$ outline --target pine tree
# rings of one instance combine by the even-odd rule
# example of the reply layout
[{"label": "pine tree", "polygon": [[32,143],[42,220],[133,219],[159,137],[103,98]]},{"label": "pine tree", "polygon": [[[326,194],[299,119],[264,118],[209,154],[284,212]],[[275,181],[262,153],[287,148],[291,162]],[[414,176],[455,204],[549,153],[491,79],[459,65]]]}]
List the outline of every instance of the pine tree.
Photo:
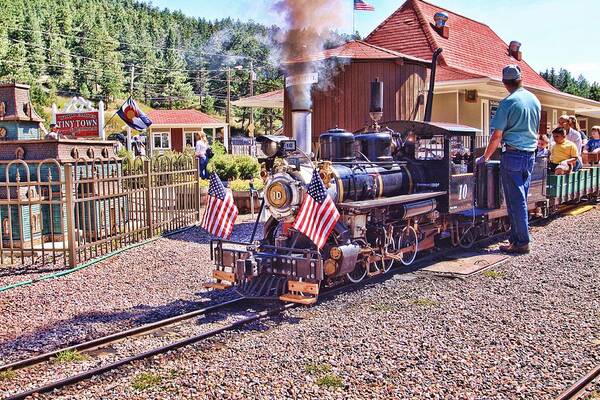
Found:
[{"label": "pine tree", "polygon": [[27,43],[27,57],[33,81],[41,82],[44,78],[44,74],[46,73],[46,55],[45,44],[43,38],[39,21],[35,14],[29,14],[26,19],[26,23],[28,28],[24,33],[25,40]]},{"label": "pine tree", "polygon": [[594,82],[590,87],[589,98],[596,101],[600,101],[600,85],[598,82]]},{"label": "pine tree", "polygon": [[161,103],[170,107],[183,108],[190,107],[195,98],[192,86],[187,81],[185,70],[185,64],[178,51],[178,41],[176,32],[174,28],[170,26],[166,40],[163,58],[163,82],[164,87],[161,95],[166,98]]}]

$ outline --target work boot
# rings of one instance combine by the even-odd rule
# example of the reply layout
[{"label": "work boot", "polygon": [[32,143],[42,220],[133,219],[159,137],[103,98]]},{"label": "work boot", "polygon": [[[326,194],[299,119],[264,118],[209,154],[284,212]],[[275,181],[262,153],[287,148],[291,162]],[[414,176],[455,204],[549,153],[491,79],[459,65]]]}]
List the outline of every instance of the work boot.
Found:
[{"label": "work boot", "polygon": [[512,254],[527,254],[530,252],[529,245],[520,246],[512,245],[514,244],[511,244],[507,245],[501,245],[499,248],[500,251],[505,253]]}]

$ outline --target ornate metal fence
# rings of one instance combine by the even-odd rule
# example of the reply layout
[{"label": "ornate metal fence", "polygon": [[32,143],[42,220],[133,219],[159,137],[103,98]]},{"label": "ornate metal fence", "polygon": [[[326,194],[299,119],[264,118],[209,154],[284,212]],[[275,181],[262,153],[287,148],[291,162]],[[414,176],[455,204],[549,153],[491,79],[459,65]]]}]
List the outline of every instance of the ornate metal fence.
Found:
[{"label": "ornate metal fence", "polygon": [[73,266],[167,232],[185,227],[197,222],[200,214],[199,182],[195,162],[192,158],[181,156],[173,159],[165,157],[150,160],[141,158],[130,160],[106,159],[78,160],[74,163],[61,164],[54,159],[27,163],[20,160],[0,163],[0,219],[1,225],[0,264],[68,265]]}]

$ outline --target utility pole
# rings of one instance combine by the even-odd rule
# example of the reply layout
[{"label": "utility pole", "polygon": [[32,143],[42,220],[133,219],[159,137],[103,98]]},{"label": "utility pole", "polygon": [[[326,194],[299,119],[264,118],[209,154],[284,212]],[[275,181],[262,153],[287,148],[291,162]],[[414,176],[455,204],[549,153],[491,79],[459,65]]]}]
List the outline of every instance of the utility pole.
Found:
[{"label": "utility pole", "polygon": [[231,69],[229,66],[227,69],[227,94],[226,117],[226,121],[229,125],[231,122]]},{"label": "utility pole", "polygon": [[[128,126],[127,131],[127,149],[130,153],[132,149],[132,128]],[[130,72],[130,96],[134,95],[133,94],[134,78],[134,72],[135,68],[134,65],[131,65]]]},{"label": "utility pole", "polygon": [[228,125],[227,127],[226,138],[224,134],[224,144],[227,151],[229,151],[230,145],[229,147],[230,142],[231,132],[231,69],[229,66],[227,69],[227,95],[226,118],[226,122]]},{"label": "utility pole", "polygon": [[[251,59],[250,64],[250,69],[249,90],[249,95],[252,96],[254,95],[254,85],[255,75],[253,67],[253,62]],[[250,137],[254,137],[254,130],[255,132],[254,121],[253,109],[251,106],[249,110],[250,111],[249,122],[249,135]]]}]

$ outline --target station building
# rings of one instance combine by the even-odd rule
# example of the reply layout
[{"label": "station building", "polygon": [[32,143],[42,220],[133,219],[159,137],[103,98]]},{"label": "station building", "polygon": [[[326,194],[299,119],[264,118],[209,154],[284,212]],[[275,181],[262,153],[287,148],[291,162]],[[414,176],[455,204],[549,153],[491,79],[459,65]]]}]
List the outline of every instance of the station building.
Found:
[{"label": "station building", "polygon": [[[438,60],[432,121],[462,124],[480,129],[477,140],[477,147],[485,146],[489,137],[491,121],[500,102],[507,94],[501,79],[502,69],[509,64],[517,64],[522,68],[524,86],[538,97],[542,105],[540,132],[547,132],[557,126],[561,114],[577,115],[583,131],[588,131],[591,126],[600,125],[600,102],[591,100],[561,92],[548,83],[525,61],[520,42],[505,43],[488,25],[420,0],[408,0],[361,42],[351,42],[323,53],[324,57],[344,57],[352,59],[350,71],[340,72],[334,83],[344,87],[324,93],[312,95],[316,100],[324,96],[337,104],[343,104],[342,94],[352,100],[369,93],[366,87],[358,87],[352,77],[356,62],[368,63],[379,66],[393,61],[399,65],[404,61],[431,60],[434,51],[439,48],[444,49]],[[364,121],[348,121],[343,112],[338,112],[329,127],[338,126],[353,130]],[[270,103],[284,104],[284,96],[282,91],[267,93]],[[440,12],[445,13],[448,18],[443,28],[436,27],[434,16]],[[259,107],[262,99],[256,96],[245,99],[240,105]],[[352,114],[368,121],[364,114],[368,110],[352,110]],[[318,106],[333,108],[329,104],[316,102],[313,107],[313,112],[319,114]],[[313,135],[318,135],[324,126],[315,123],[313,118]],[[290,123],[289,102],[286,97],[286,125]],[[399,113],[398,117],[420,117],[418,113]],[[385,81],[384,71],[374,71]],[[395,100],[391,98],[385,103],[389,105]],[[334,115],[335,106],[328,115]],[[386,89],[397,90],[388,86],[386,82]],[[419,90],[426,90],[422,84]],[[423,104],[414,109],[420,110]],[[354,82],[350,87],[347,82]]]},{"label": "station building", "polygon": [[[577,115],[583,131],[600,123],[600,103],[595,101],[561,92],[547,82],[525,62],[520,43],[516,40],[507,45],[488,25],[420,0],[408,0],[364,39],[368,43],[416,57],[429,60],[436,48],[442,48],[443,52],[438,60],[432,120],[439,122],[452,122],[482,129],[478,145],[484,145],[489,137],[490,123],[500,102],[507,94],[501,80],[502,68],[509,64],[518,64],[522,69],[524,86],[536,95],[542,104],[540,131],[545,133],[558,125],[558,117],[562,114]],[[448,18],[443,27],[436,26],[434,16],[440,12],[445,13]]]}]

